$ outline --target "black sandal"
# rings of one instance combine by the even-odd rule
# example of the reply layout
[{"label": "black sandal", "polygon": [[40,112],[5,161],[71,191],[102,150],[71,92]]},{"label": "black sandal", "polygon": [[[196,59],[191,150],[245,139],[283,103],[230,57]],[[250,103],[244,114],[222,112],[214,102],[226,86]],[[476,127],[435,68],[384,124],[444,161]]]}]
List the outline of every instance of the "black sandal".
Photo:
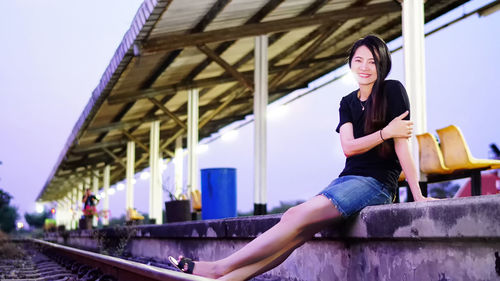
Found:
[{"label": "black sandal", "polygon": [[191,259],[183,257],[182,256],[178,262],[174,257],[170,256],[168,258],[170,262],[171,263],[175,266],[181,271],[185,273],[192,274],[195,264]]}]

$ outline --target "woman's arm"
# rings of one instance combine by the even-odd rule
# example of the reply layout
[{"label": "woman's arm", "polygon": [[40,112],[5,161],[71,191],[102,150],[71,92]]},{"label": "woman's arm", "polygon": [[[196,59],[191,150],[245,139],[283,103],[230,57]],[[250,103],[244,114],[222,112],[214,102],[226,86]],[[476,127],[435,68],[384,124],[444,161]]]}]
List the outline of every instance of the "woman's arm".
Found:
[{"label": "woman's arm", "polygon": [[418,180],[417,170],[415,166],[414,160],[410,151],[409,142],[407,138],[395,138],[394,141],[395,150],[400,163],[405,175],[414,199],[416,201],[424,201],[435,200],[434,198],[426,197],[422,195]]},{"label": "woman's arm", "polygon": [[408,114],[408,110],[401,115],[395,118],[384,128],[371,134],[358,138],[354,138],[352,123],[345,123],[340,128],[341,145],[345,155],[348,157],[366,152],[386,140],[393,138],[409,138],[411,135],[413,123],[407,120],[403,120]]}]

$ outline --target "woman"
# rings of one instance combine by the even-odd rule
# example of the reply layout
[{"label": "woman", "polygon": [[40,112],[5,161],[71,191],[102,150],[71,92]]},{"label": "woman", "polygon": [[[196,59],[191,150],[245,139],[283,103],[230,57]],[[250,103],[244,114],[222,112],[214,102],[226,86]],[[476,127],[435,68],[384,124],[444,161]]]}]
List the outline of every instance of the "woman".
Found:
[{"label": "woman", "polygon": [[389,51],[384,41],[375,36],[371,35],[357,41],[351,49],[348,60],[351,70],[359,85],[359,89],[344,97],[340,104],[340,121],[336,130],[340,135],[342,149],[347,158],[345,167],[339,177],[315,197],[285,212],[279,223],[230,256],[214,262],[194,262],[181,256],[178,261],[169,256],[171,262],[184,272],[225,280],[245,280],[269,270],[280,264],[298,247],[313,237],[315,233],[337,220],[351,216],[367,206],[390,203],[397,187],[397,181],[402,168],[405,174],[415,201],[424,201],[433,199],[423,197],[419,187],[417,172],[410,152],[408,139],[411,135],[413,123],[409,119],[409,103],[405,89],[399,81],[385,80],[391,68],[391,60]]},{"label": "woman", "polygon": [[96,206],[98,202],[99,201],[95,195],[93,195],[90,189],[86,189],[85,193],[82,199],[82,203],[84,203],[83,212],[85,216],[89,216],[91,217],[96,214],[97,214]]}]

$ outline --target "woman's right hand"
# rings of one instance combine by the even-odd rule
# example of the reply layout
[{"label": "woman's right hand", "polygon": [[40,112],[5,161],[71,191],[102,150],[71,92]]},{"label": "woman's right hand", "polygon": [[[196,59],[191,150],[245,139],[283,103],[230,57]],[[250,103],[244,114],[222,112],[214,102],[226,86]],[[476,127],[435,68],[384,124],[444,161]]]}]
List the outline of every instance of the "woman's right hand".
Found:
[{"label": "woman's right hand", "polygon": [[405,111],[404,113],[399,116],[395,117],[387,126],[382,129],[382,135],[384,139],[395,138],[410,138],[412,134],[413,126],[413,122],[408,120],[403,120],[409,113],[409,111]]}]

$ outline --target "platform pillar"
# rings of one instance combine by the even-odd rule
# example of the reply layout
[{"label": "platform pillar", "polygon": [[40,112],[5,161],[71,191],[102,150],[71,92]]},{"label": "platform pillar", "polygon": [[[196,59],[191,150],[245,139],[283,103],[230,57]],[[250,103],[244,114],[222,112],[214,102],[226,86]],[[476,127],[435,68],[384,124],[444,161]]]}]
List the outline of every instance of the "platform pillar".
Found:
[{"label": "platform pillar", "polygon": [[149,212],[149,217],[155,220],[155,224],[162,224],[163,222],[162,212],[163,208],[163,196],[161,179],[160,154],[160,121],[155,121],[151,123],[150,134],[150,189]]},{"label": "platform pillar", "polygon": [[191,194],[194,190],[198,189],[198,159],[197,155],[198,135],[199,113],[199,109],[198,105],[199,99],[199,93],[198,89],[188,89],[188,134],[187,138],[188,158],[188,171],[187,194],[188,198],[190,198]]},{"label": "platform pillar", "polygon": [[267,213],[267,123],[267,118],[266,116],[268,100],[268,37],[265,35],[255,37],[255,52],[254,56],[255,60],[254,77],[254,85],[255,89],[254,96],[254,122],[255,126],[254,133],[254,215],[262,215]]},{"label": "platform pillar", "polygon": [[134,209],[134,184],[135,162],[135,142],[129,141],[127,144],[127,151],[126,174],[126,211],[129,215],[129,209]]},{"label": "platform pillar", "polygon": [[109,207],[109,193],[108,195],[110,184],[110,165],[106,165],[104,168],[103,175],[103,190],[104,198],[102,198],[103,202],[103,217],[102,222],[104,226],[109,225],[110,216]]},{"label": "platform pillar", "polygon": [[[416,135],[427,132],[426,105],[425,57],[425,46],[424,42],[425,38],[424,27],[424,0],[404,0],[402,3],[402,22],[403,44],[405,71],[405,82],[410,101],[411,119],[414,123],[414,133],[411,139],[412,149],[412,153],[417,170],[420,171],[419,166],[419,154]],[[420,173],[420,180],[425,180],[424,175]]]}]

